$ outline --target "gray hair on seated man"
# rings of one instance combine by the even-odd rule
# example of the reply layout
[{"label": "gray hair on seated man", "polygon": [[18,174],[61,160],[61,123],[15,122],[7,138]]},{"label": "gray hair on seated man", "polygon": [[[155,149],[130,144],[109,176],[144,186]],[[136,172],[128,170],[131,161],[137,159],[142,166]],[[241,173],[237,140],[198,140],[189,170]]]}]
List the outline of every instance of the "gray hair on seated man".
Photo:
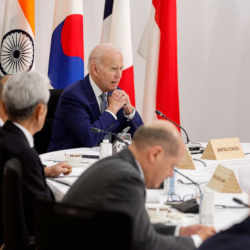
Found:
[{"label": "gray hair on seated man", "polygon": [[[154,123],[154,126],[147,126],[147,125],[139,127],[135,134],[133,138],[134,144],[136,145],[137,149],[143,149],[147,146],[161,145],[165,152],[167,154],[171,156],[177,156],[179,152],[180,147],[184,145],[183,144],[182,142],[179,138],[178,132],[174,130],[175,134],[172,130],[168,130],[163,126],[166,126],[165,122],[159,121],[158,121]],[[176,127],[172,126],[173,130]],[[173,124],[169,125],[170,126]]]},{"label": "gray hair on seated man", "polygon": [[3,101],[5,105],[6,111],[10,120],[15,121],[21,121],[25,120],[30,117],[33,113],[38,104],[42,104],[47,105],[49,98],[49,92],[48,88],[49,84],[49,80],[46,76],[34,71],[29,72],[24,72],[20,73],[10,76],[4,86],[3,93]]}]

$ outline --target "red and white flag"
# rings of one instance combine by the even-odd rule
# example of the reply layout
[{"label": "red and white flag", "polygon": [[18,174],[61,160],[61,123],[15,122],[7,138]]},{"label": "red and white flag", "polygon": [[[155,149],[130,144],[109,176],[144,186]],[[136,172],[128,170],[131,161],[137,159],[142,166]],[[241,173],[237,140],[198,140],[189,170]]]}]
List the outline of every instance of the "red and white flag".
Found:
[{"label": "red and white flag", "polygon": [[105,3],[103,28],[101,42],[104,43],[112,43],[116,47],[120,49],[123,55],[124,70],[119,85],[129,96],[132,105],[135,105],[134,77],[133,57],[132,48],[131,28],[130,13],[130,0],[106,0]]},{"label": "red and white flag", "polygon": [[139,52],[146,60],[146,71],[144,91],[143,112],[142,116],[145,122],[152,121],[155,117],[155,111],[156,109],[162,112],[169,118],[179,124],[180,122],[179,108],[178,79],[177,50],[177,25],[176,4],[176,0],[152,0],[152,9],[150,18],[143,35],[140,45]]}]

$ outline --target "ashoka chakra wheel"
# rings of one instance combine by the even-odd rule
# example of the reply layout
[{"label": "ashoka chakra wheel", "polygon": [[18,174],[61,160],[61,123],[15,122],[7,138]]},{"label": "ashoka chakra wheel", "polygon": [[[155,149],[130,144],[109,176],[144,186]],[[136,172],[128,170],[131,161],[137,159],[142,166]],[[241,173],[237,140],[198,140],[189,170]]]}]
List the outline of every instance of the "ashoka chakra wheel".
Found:
[{"label": "ashoka chakra wheel", "polygon": [[5,34],[2,40],[0,50],[0,70],[4,75],[9,74],[14,74],[19,72],[28,71],[32,68],[34,61],[34,45],[33,38],[26,32],[22,30],[12,30]]}]

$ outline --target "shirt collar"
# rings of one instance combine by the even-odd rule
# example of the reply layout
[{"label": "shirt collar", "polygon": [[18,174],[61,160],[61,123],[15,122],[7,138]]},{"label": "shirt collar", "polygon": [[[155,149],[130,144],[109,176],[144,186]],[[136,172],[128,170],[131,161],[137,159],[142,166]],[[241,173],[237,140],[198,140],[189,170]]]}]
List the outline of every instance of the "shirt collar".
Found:
[{"label": "shirt collar", "polygon": [[31,148],[35,147],[34,146],[34,140],[32,135],[28,130],[18,123],[14,122],[14,123],[24,134]]},{"label": "shirt collar", "polygon": [[135,160],[140,173],[140,175],[143,181],[144,181],[144,177],[145,179],[144,174],[142,168],[140,164],[137,160]]},{"label": "shirt collar", "polygon": [[98,100],[99,103],[99,98],[100,96],[103,92],[97,85],[91,77],[89,74],[90,85],[91,84],[93,90],[97,100]]}]

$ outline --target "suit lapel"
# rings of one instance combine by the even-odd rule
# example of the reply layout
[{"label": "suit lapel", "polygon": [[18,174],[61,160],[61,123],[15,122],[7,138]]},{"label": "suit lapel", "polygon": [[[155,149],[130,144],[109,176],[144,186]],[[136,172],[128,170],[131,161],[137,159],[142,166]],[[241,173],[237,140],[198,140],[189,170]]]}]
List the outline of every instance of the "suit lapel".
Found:
[{"label": "suit lapel", "polygon": [[89,76],[90,75],[87,75],[85,80],[84,83],[86,88],[85,91],[86,96],[90,105],[91,111],[93,115],[95,118],[95,120],[96,118],[97,120],[100,115],[100,111],[97,100],[96,101],[96,97],[90,83]]}]

